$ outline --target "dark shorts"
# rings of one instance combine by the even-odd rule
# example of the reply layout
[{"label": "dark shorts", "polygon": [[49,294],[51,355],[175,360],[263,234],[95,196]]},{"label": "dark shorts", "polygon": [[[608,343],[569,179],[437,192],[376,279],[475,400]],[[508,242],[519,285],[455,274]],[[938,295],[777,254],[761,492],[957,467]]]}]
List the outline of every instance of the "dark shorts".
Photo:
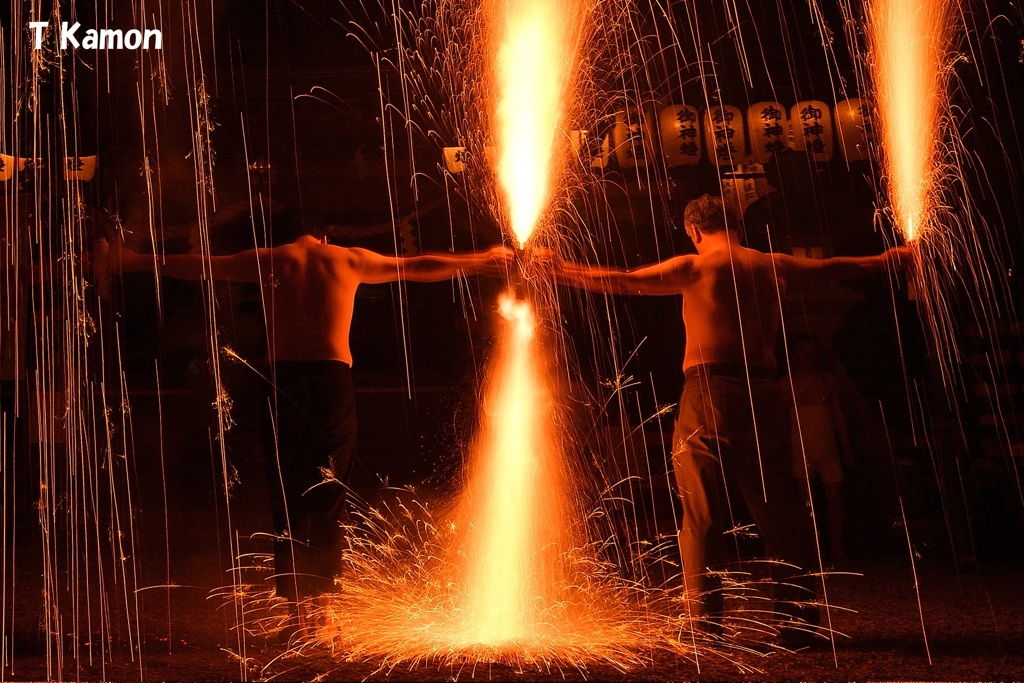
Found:
[{"label": "dark shorts", "polygon": [[356,441],[357,424],[351,368],[341,361],[279,361],[272,367],[276,390],[272,398],[276,420],[268,424],[267,474],[275,529],[275,569],[278,593],[292,600],[331,591],[334,578],[340,571],[347,483]]}]

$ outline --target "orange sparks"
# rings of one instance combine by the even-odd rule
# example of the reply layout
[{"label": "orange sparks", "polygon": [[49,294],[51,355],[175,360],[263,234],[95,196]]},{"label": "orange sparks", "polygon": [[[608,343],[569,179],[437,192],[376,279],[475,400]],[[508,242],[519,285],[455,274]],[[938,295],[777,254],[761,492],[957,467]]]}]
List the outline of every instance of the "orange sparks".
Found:
[{"label": "orange sparks", "polygon": [[550,199],[551,192],[562,166],[562,146],[557,143],[565,112],[565,99],[570,87],[579,39],[582,10],[582,0],[492,0],[492,43],[496,48],[493,59],[496,90],[498,94],[494,111],[494,130],[496,138],[498,183],[504,195],[512,233],[521,249],[534,232]]},{"label": "orange sparks", "polygon": [[538,607],[552,603],[547,588],[558,583],[558,558],[572,547],[561,540],[569,521],[561,508],[566,495],[562,473],[563,463],[552,428],[552,400],[535,337],[536,324],[531,304],[506,293],[501,298],[499,308],[505,329],[500,353],[493,361],[493,371],[485,393],[480,432],[472,456],[469,485],[464,502],[469,528],[465,547],[466,567],[464,582],[467,641],[492,645],[532,638]]},{"label": "orange sparks", "polygon": [[909,243],[918,239],[926,230],[932,219],[939,164],[941,122],[946,98],[947,60],[950,44],[952,11],[950,0],[873,0],[869,20],[869,37],[873,60],[872,70],[884,163],[895,223]]},{"label": "orange sparks", "polygon": [[599,543],[587,542],[587,520],[582,513],[583,498],[564,452],[564,441],[552,374],[532,304],[507,291],[499,300],[501,330],[482,395],[479,427],[469,453],[465,488],[441,525],[402,504],[391,509],[401,513],[401,526],[379,511],[363,512],[364,526],[351,531],[338,593],[318,611],[326,625],[296,647],[312,642],[329,646],[351,660],[381,657],[385,670],[400,662],[499,662],[545,668],[604,662],[624,670],[639,665],[649,647],[662,647],[687,657],[693,652],[694,639],[680,637],[680,618],[656,610],[645,590],[618,577],[615,567],[600,559]]}]

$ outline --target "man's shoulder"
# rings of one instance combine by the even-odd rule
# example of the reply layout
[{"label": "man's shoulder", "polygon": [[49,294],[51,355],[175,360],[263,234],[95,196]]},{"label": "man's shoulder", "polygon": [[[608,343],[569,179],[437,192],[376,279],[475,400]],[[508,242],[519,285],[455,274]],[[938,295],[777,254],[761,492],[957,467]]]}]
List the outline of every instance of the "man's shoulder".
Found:
[{"label": "man's shoulder", "polygon": [[366,252],[366,250],[350,247],[335,245],[314,240],[299,239],[293,242],[274,248],[274,254],[286,257],[306,257],[310,255],[316,255],[326,258],[336,259],[341,258],[349,259],[358,257],[360,253]]},{"label": "man's shoulder", "polygon": [[739,275],[743,276],[744,281],[751,278],[756,281],[775,280],[785,279],[788,267],[787,263],[777,258],[780,254],[768,253],[753,249],[743,247],[730,251],[717,252],[698,256],[694,264],[694,269],[701,279],[710,279],[710,281],[732,280]]},{"label": "man's shoulder", "polygon": [[693,265],[703,268],[731,268],[736,264],[743,264],[757,268],[770,266],[775,255],[746,247],[735,247],[730,250],[717,250],[709,253],[688,255],[692,260]]},{"label": "man's shoulder", "polygon": [[366,264],[368,260],[377,256],[376,252],[364,248],[326,244],[322,248],[321,254],[326,258],[337,264],[343,265],[349,268],[354,268]]},{"label": "man's shoulder", "polygon": [[795,257],[788,254],[777,252],[764,252],[752,249],[748,249],[750,256],[751,262],[766,270],[778,271],[787,268]]}]

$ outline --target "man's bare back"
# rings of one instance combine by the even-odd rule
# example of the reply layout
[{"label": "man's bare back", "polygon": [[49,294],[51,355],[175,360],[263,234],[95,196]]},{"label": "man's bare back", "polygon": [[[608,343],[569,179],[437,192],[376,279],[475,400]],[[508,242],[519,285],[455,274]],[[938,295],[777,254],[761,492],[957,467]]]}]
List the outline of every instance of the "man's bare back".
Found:
[{"label": "man's bare back", "polygon": [[773,258],[769,255],[736,245],[692,256],[692,279],[683,285],[683,318],[686,330],[686,346],[683,364],[684,370],[703,364],[723,364],[753,368],[774,372],[776,368],[774,348],[780,320],[780,301],[785,292],[785,284],[778,276]]},{"label": "man's bare back", "polygon": [[261,283],[265,303],[269,344],[268,355],[275,360],[340,360],[352,366],[352,357],[349,341],[356,292],[361,281],[358,275],[359,258],[354,250],[326,245],[311,237],[305,237],[295,242],[269,251]]}]

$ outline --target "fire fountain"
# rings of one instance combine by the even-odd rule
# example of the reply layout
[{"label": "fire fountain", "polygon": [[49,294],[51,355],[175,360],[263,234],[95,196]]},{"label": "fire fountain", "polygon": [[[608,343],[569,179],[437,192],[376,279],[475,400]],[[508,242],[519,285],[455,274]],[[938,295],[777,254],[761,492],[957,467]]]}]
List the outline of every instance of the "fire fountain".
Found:
[{"label": "fire fountain", "polygon": [[948,54],[950,50],[952,8],[948,0],[876,0],[870,7],[869,32],[870,48],[874,63],[871,72],[877,104],[881,150],[888,183],[889,198],[894,222],[908,243],[920,240],[935,222],[940,181],[945,171],[941,160],[942,138],[946,128],[943,121],[948,100],[947,85],[949,78]]},{"label": "fire fountain", "polygon": [[[510,290],[499,298],[500,336],[484,387],[478,433],[471,447],[465,486],[448,521],[426,531],[421,543],[412,544],[417,587],[406,582],[396,595],[391,578],[409,573],[408,555],[393,564],[380,557],[380,546],[361,544],[349,557],[356,586],[344,579],[340,597],[330,609],[329,627],[316,636],[355,656],[377,655],[389,662],[440,657],[449,661],[562,662],[579,664],[598,657],[623,665],[637,657],[630,652],[640,640],[630,588],[597,560],[586,540],[586,521],[569,488],[570,466],[562,449],[558,401],[548,367],[542,327],[530,300]],[[521,253],[541,226],[564,165],[565,101],[572,90],[576,53],[588,7],[583,0],[504,2],[496,0],[485,3],[493,78],[492,122],[497,149],[495,169],[510,238]],[[393,596],[389,601],[376,591],[386,586]],[[368,556],[383,560],[369,568]]]}]

